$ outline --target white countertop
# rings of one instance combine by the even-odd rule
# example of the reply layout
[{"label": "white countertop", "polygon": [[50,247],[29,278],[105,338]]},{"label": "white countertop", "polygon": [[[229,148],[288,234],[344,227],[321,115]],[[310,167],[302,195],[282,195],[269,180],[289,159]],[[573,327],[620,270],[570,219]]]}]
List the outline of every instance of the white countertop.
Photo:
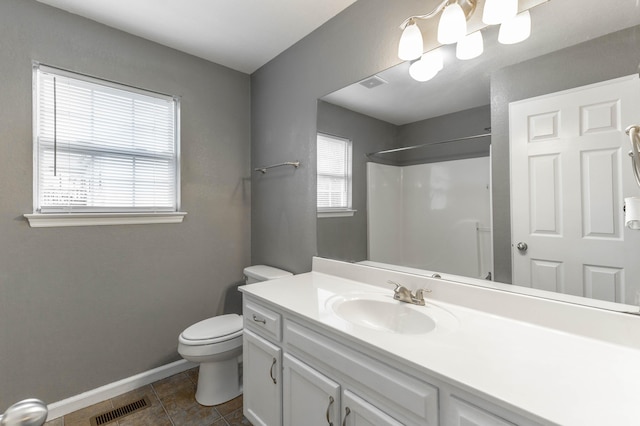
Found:
[{"label": "white countertop", "polygon": [[337,318],[329,306],[332,296],[367,292],[392,295],[391,287],[387,289],[319,272],[311,272],[291,277],[242,287],[242,291],[279,306],[285,310],[336,330],[345,336],[367,346],[372,346],[435,377],[445,378],[466,389],[474,390],[553,423],[565,426],[640,425],[640,350],[509,318],[440,301],[428,302],[426,307],[414,307],[418,309],[429,309],[429,303],[452,313],[459,323],[452,328],[441,327],[430,333],[417,335],[403,335],[354,326]]}]

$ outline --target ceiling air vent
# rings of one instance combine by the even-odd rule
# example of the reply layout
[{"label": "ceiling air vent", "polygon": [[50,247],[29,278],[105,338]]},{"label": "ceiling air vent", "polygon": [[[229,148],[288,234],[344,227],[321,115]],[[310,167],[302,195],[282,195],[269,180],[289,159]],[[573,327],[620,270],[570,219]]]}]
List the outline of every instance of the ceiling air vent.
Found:
[{"label": "ceiling air vent", "polygon": [[387,81],[375,75],[371,77],[366,79],[359,82],[359,84],[367,88],[372,89],[378,86],[382,85],[387,84]]},{"label": "ceiling air vent", "polygon": [[91,426],[98,426],[113,422],[120,418],[135,413],[152,405],[147,395],[142,398],[133,402],[104,413],[91,417],[90,422]]}]

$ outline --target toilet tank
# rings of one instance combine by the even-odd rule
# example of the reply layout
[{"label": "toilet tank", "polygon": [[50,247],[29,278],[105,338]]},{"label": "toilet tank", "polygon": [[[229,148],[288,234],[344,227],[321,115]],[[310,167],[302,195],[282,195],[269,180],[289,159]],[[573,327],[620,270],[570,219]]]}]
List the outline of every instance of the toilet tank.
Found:
[{"label": "toilet tank", "polygon": [[265,265],[255,265],[244,268],[244,274],[247,278],[246,283],[249,284],[280,278],[293,275],[291,272],[286,271],[273,267]]}]

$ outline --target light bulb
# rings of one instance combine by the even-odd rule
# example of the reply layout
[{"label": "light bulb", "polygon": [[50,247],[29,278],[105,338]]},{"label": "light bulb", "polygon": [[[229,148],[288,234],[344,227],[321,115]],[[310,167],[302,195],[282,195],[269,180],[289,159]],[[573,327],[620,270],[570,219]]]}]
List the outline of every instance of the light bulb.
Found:
[{"label": "light bulb", "polygon": [[422,55],[421,59],[410,65],[409,72],[410,76],[415,80],[422,82],[428,81],[437,75],[439,71],[443,69],[443,58],[441,49],[435,49]]},{"label": "light bulb", "polygon": [[518,12],[518,0],[486,0],[484,7],[482,19],[483,22],[488,25],[497,25],[514,18]]},{"label": "light bulb", "polygon": [[468,35],[457,43],[456,50],[456,57],[461,60],[467,60],[475,58],[479,56],[483,53],[483,38],[480,30],[473,33]]},{"label": "light bulb", "polygon": [[498,41],[503,44],[514,44],[525,40],[530,36],[531,30],[531,20],[529,11],[527,10],[517,15],[512,19],[501,24],[498,36]]},{"label": "light bulb", "polygon": [[414,20],[410,20],[403,31],[400,40],[398,50],[398,57],[403,60],[413,60],[419,58],[422,54],[424,50],[423,45],[423,38],[420,30]]},{"label": "light bulb", "polygon": [[466,36],[467,31],[466,18],[464,12],[459,4],[453,3],[445,7],[439,22],[437,38],[438,42],[442,44],[450,44],[455,43]]}]

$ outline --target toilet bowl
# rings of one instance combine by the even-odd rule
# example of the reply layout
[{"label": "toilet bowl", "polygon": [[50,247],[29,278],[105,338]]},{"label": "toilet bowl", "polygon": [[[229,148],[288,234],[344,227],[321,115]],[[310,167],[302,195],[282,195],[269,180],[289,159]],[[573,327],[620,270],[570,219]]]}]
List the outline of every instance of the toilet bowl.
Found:
[{"label": "toilet bowl", "polygon": [[[241,361],[243,320],[241,315],[235,314],[226,314],[206,319],[190,326],[181,333],[178,340],[178,353],[186,360],[200,364],[196,394],[196,400],[199,404],[207,406],[220,404],[239,396],[242,392],[242,383],[239,365]],[[292,273],[264,265],[245,267],[244,272],[248,284],[279,278],[292,275]]]},{"label": "toilet bowl", "polygon": [[210,406],[219,404],[232,399],[241,394],[241,385],[239,377],[239,357],[242,353],[242,316],[235,314],[226,314],[201,321],[189,327],[179,335],[178,353],[186,360],[200,364],[196,394],[196,401],[202,405]]}]

